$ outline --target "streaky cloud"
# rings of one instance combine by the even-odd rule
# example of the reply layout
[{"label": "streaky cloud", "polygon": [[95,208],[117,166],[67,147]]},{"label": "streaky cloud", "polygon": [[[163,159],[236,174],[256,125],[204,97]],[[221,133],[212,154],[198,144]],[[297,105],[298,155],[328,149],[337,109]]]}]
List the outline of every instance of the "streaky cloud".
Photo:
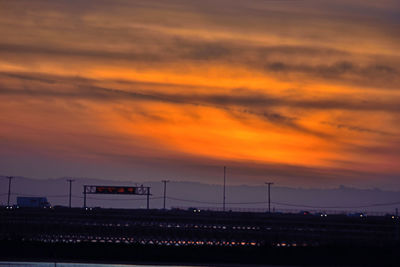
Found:
[{"label": "streaky cloud", "polygon": [[[358,100],[335,98],[319,98],[314,100],[309,99],[305,96],[299,100],[284,96],[280,97],[241,88],[238,94],[232,94],[188,93],[164,93],[156,91],[137,91],[133,88],[127,90],[123,90],[93,85],[93,80],[68,77],[69,82],[73,84],[74,79],[80,83],[67,90],[63,89],[45,88],[38,86],[19,88],[13,88],[3,84],[0,94],[5,96],[9,95],[71,98],[108,101],[117,100],[132,100],[155,101],[177,104],[208,105],[218,107],[231,106],[256,107],[278,107],[280,106],[304,109],[325,110],[334,110],[332,109],[355,111],[373,111],[396,112],[400,112],[400,99],[393,98],[389,101],[369,100]],[[8,76],[25,80],[34,80],[39,81],[43,80],[47,83],[58,83],[57,77],[44,75],[39,78],[34,74],[30,76],[26,74],[22,76],[7,74]],[[138,86],[140,81],[132,84]],[[273,115],[269,119],[274,120]]]}]

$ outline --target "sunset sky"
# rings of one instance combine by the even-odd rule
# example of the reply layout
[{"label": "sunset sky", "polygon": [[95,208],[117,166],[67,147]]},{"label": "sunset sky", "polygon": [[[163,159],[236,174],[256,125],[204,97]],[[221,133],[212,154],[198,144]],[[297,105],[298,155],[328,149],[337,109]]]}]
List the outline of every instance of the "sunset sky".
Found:
[{"label": "sunset sky", "polygon": [[130,181],[152,181],[166,179],[221,184],[224,165],[228,167],[229,182],[233,184],[262,184],[268,180],[284,186],[325,187],[344,185],[400,190],[400,2],[396,0],[212,0],[101,0],[0,1],[0,174],[42,178],[71,176],[116,179]]}]

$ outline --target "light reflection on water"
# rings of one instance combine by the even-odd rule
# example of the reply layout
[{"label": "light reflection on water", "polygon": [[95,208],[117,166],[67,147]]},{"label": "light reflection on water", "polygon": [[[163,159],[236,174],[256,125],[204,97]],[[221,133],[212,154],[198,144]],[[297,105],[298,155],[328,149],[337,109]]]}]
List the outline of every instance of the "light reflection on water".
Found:
[{"label": "light reflection on water", "polygon": [[0,266],[3,267],[195,267],[193,266],[189,266],[157,265],[139,265],[119,264],[97,264],[75,263],[65,263],[59,262],[61,263],[41,262],[0,262]]}]

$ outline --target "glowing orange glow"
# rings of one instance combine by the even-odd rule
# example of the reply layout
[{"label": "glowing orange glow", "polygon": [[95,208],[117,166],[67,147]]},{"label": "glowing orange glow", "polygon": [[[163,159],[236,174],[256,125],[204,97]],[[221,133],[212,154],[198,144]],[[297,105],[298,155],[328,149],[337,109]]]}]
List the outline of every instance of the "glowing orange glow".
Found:
[{"label": "glowing orange glow", "polygon": [[[0,35],[8,37],[0,41],[0,126],[0,136],[3,140],[3,154],[34,151],[63,158],[84,158],[94,162],[118,162],[126,159],[155,158],[194,161],[203,159],[244,164],[295,166],[320,170],[377,172],[393,175],[400,173],[399,156],[400,67],[398,38],[393,33],[399,31],[394,22],[380,19],[372,26],[370,17],[376,16],[370,4],[357,3],[371,12],[357,16],[347,13],[338,15],[337,10],[348,4],[343,0],[325,7],[314,1],[288,6],[283,2],[242,1],[232,6],[228,1],[222,0],[217,3],[205,3],[201,10],[194,1],[182,5],[152,1],[155,5],[120,2],[121,6],[104,3],[77,12],[76,7],[45,3],[41,9],[29,14],[22,12],[18,3],[1,3],[7,8],[0,8]],[[379,6],[382,12],[391,8],[390,4]],[[36,6],[28,1],[24,5]]]}]

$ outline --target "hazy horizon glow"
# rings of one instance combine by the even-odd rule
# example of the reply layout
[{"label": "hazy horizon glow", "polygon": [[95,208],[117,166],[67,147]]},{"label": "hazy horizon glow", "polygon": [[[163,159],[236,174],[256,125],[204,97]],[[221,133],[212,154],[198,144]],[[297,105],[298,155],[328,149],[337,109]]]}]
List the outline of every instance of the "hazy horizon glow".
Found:
[{"label": "hazy horizon glow", "polygon": [[163,0],[141,1],[0,1],[0,115],[0,173],[7,175],[43,176],[142,177],[154,179],[164,176],[215,183],[220,174],[219,166],[230,165],[235,183],[260,183],[268,176],[285,185],[325,186],[343,184],[400,189],[399,177],[400,173],[400,4],[395,0],[375,1],[370,0],[332,1],[309,0],[299,1],[195,1]]}]

